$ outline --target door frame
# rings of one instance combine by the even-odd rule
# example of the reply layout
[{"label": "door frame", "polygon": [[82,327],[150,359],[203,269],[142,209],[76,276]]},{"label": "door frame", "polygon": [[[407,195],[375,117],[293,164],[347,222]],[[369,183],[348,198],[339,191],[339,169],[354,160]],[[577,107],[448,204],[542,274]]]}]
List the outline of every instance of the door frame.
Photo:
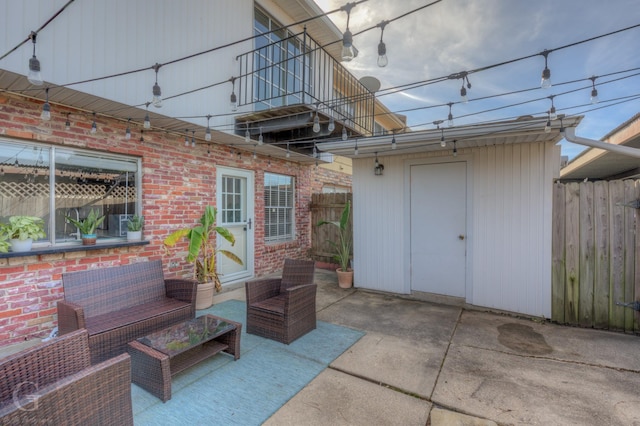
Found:
[{"label": "door frame", "polygon": [[252,223],[251,227],[247,230],[246,235],[247,240],[246,243],[246,272],[233,275],[229,278],[221,274],[220,279],[222,284],[230,284],[236,282],[240,282],[253,277],[255,274],[255,182],[255,173],[251,170],[221,166],[216,166],[216,206],[222,206],[222,176],[227,175],[241,177],[246,179],[246,208],[247,216],[244,220],[251,219]]},{"label": "door frame", "polygon": [[404,251],[406,254],[404,257],[404,291],[407,295],[412,293],[411,282],[411,212],[411,189],[410,182],[412,166],[462,162],[466,163],[466,234],[465,241],[466,245],[465,262],[465,302],[473,304],[473,265],[472,263],[473,255],[473,167],[472,156],[467,154],[461,155],[454,157],[428,157],[405,160],[404,165],[404,195],[403,218],[404,227],[403,231],[404,235]]}]

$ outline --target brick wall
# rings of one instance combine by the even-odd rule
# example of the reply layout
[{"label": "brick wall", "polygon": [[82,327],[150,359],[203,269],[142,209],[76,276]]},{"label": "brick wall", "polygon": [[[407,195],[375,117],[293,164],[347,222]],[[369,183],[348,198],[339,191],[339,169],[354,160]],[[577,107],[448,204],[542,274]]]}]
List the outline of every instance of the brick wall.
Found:
[{"label": "brick wall", "polygon": [[[97,116],[98,134],[90,134],[92,115],[53,105],[51,121],[44,122],[39,119],[42,103],[3,93],[0,97],[0,135],[5,137],[138,156],[142,158],[143,176],[143,211],[145,218],[144,237],[149,245],[18,257],[0,258],[0,347],[24,340],[46,337],[57,322],[56,302],[64,296],[60,277],[66,272],[128,264],[134,262],[161,259],[165,266],[165,276],[192,276],[192,266],[184,262],[178,249],[166,255],[161,243],[166,235],[177,228],[190,226],[197,222],[207,204],[215,205],[216,165],[255,171],[255,267],[256,277],[280,270],[284,257],[307,258],[310,247],[310,219],[309,208],[312,193],[319,192],[325,183],[347,186],[351,186],[351,177],[324,169],[259,156],[255,161],[249,151],[238,155],[225,146],[199,141],[197,148],[185,147],[180,136],[150,131],[144,133],[144,142],[140,141],[140,130],[132,128],[133,137],[129,140],[124,139],[126,123]],[[290,242],[275,244],[265,244],[263,227],[264,195],[264,171],[292,176],[296,179],[296,239]],[[72,129],[64,130],[68,112]],[[178,262],[178,267],[168,269],[169,262]]]}]

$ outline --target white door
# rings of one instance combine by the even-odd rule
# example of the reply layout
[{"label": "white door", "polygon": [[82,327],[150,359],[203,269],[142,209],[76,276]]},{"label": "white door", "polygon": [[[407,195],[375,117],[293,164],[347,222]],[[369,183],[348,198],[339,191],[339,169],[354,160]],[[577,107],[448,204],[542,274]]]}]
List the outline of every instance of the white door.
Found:
[{"label": "white door", "polygon": [[465,298],[466,263],[466,162],[453,162],[448,163],[412,165],[410,172],[410,186],[411,290]]},{"label": "white door", "polygon": [[217,206],[218,210],[217,225],[227,228],[235,237],[235,243],[232,247],[224,238],[217,238],[218,247],[232,252],[243,260],[242,266],[222,255],[217,255],[218,270],[222,284],[252,277],[254,272],[253,264],[254,260],[253,216],[254,208],[254,181],[252,172],[238,169],[217,167]]}]

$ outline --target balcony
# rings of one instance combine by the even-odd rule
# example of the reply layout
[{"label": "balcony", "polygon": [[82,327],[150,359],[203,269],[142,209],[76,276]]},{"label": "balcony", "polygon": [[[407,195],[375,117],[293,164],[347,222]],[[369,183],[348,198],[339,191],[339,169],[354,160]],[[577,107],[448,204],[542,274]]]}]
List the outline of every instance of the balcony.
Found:
[{"label": "balcony", "polygon": [[[236,117],[235,133],[244,136],[248,130],[254,140],[262,133],[264,143],[280,145],[291,142],[291,149],[301,153],[310,154],[315,140],[338,139],[343,135],[343,127],[350,137],[372,135],[374,131],[374,111],[375,95],[370,91],[343,66],[304,31],[270,44],[260,46],[237,57],[240,77],[236,79],[239,107],[253,105],[253,112]],[[320,131],[314,133],[313,128],[316,113],[320,124]],[[256,39],[256,44],[260,44],[260,39]]]}]

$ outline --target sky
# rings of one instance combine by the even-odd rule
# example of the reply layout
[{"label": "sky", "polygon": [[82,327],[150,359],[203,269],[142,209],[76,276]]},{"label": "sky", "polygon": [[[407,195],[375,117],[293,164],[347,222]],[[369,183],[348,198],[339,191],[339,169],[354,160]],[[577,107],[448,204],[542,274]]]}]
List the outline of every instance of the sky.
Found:
[{"label": "sky", "polygon": [[[407,124],[414,130],[435,129],[434,121],[447,119],[450,102],[460,102],[461,79],[451,79],[391,94],[386,89],[486,67],[492,68],[470,73],[468,77],[472,87],[467,89],[468,103],[457,103],[452,106],[455,126],[496,120],[505,120],[527,115],[546,116],[552,102],[559,114],[585,116],[575,131],[578,137],[600,139],[640,111],[640,26],[605,37],[599,36],[640,24],[640,2],[632,0],[444,0],[399,19],[394,19],[434,0],[369,0],[355,6],[350,13],[349,29],[354,34],[388,20],[383,36],[387,49],[388,65],[383,68],[377,66],[377,48],[381,33],[380,28],[375,28],[353,37],[359,54],[353,61],[343,63],[356,77],[373,76],[381,82],[379,98],[390,110],[407,116]],[[547,89],[539,88],[544,65],[543,50],[551,50],[547,57],[553,85]],[[562,153],[571,159],[587,148],[562,140]],[[346,0],[315,0],[325,12],[340,8]],[[343,11],[329,15],[341,32],[345,30],[347,14]],[[594,75],[599,102],[591,105],[590,98]],[[536,56],[495,67],[491,66],[532,55]],[[578,43],[595,37],[599,37],[595,40]]]}]

